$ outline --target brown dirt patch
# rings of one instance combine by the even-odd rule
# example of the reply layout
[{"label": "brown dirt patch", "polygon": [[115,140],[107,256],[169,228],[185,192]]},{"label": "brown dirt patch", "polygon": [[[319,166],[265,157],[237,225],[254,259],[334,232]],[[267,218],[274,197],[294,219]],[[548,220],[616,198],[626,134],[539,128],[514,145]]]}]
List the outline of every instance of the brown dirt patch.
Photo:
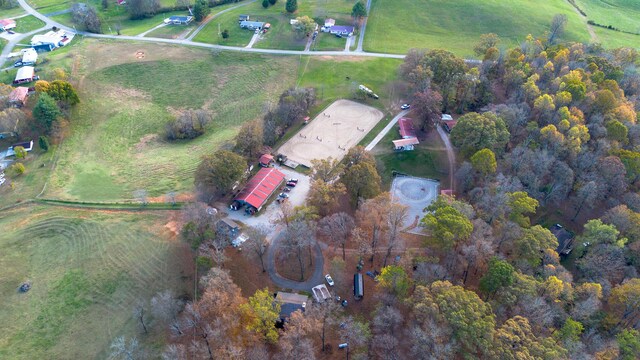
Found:
[{"label": "brown dirt patch", "polygon": [[143,136],[138,143],[134,146],[137,151],[140,152],[144,150],[150,143],[156,141],[160,135],[156,134],[148,134],[144,136]]}]

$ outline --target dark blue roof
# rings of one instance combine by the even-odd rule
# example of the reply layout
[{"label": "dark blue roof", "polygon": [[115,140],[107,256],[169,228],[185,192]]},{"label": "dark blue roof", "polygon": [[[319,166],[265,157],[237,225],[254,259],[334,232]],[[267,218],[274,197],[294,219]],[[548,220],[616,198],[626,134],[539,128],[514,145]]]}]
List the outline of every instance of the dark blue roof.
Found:
[{"label": "dark blue roof", "polygon": [[189,17],[187,16],[171,16],[169,19],[172,21],[188,21],[189,19]]},{"label": "dark blue roof", "polygon": [[331,31],[342,32],[348,32],[350,33],[354,31],[354,27],[352,26],[332,26],[331,29]]}]

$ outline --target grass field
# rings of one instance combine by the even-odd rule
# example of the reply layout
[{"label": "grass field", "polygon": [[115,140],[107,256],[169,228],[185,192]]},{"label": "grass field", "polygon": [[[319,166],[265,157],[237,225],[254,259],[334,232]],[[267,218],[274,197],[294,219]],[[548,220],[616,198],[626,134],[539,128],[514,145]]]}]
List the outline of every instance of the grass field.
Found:
[{"label": "grass field", "polygon": [[16,20],[16,25],[15,32],[22,33],[26,33],[44,27],[45,23],[35,17],[30,15],[30,16],[23,17]]},{"label": "grass field", "polygon": [[599,24],[606,26],[610,25],[624,31],[640,33],[640,2],[636,0],[576,0],[576,4],[587,14],[587,18],[594,21]]},{"label": "grass field", "polygon": [[16,6],[9,8],[4,7],[0,8],[0,13],[2,13],[2,17],[11,17],[18,16],[22,14],[24,14],[24,10],[16,3]]},{"label": "grass field", "polygon": [[[293,73],[284,70],[297,66],[294,58],[278,58],[222,52],[218,53],[176,46],[100,42],[89,40],[79,45],[75,53],[70,55],[72,66],[82,59],[82,69],[72,77],[80,82],[80,102],[72,116],[72,133],[60,147],[60,157],[47,192],[46,197],[92,201],[113,201],[130,199],[135,189],[146,189],[151,196],[158,196],[170,191],[190,191],[193,186],[193,172],[201,156],[214,151],[231,140],[242,123],[260,116],[265,102],[274,101],[282,91],[293,84]],[[168,143],[162,137],[165,124],[177,110],[203,108],[212,111],[213,119],[206,134],[192,141]],[[143,61],[136,60],[135,55],[139,51],[146,53]]]},{"label": "grass field", "polygon": [[640,35],[635,35],[623,33],[597,27],[593,27],[594,30],[598,38],[598,40],[605,48],[609,48],[630,47],[640,50]]},{"label": "grass field", "polygon": [[319,33],[317,37],[315,45],[311,48],[314,50],[321,51],[340,51],[344,50],[346,43],[346,38],[338,38],[334,35],[327,33]]},{"label": "grass field", "polygon": [[[76,359],[107,358],[110,342],[117,336],[137,337],[147,349],[155,350],[163,347],[165,332],[161,325],[153,326],[149,335],[142,334],[131,314],[137,300],[147,301],[158,291],[169,289],[177,295],[189,294],[193,284],[191,269],[183,269],[189,262],[189,253],[165,226],[165,214],[120,212],[114,213],[39,206],[31,206],[5,211],[0,221],[0,262],[3,272],[0,282],[0,323],[4,324],[0,336],[0,359]],[[23,281],[31,281],[32,287],[28,293],[20,293],[16,290]]]},{"label": "grass field", "polygon": [[192,31],[195,29],[195,26],[164,26],[149,33],[144,36],[149,37],[153,37],[173,39],[184,38]]},{"label": "grass field", "polygon": [[4,39],[0,39],[0,52],[2,51],[4,47],[8,42],[8,41]]},{"label": "grass field", "polygon": [[373,0],[364,42],[364,50],[393,53],[404,53],[411,48],[441,48],[449,50],[460,56],[467,57],[473,56],[473,47],[482,33],[496,32],[502,39],[502,46],[518,45],[529,33],[540,37],[549,27],[553,16],[559,13],[566,14],[568,18],[565,40],[588,42],[589,38],[585,23],[566,0],[531,1],[527,0],[460,0],[456,1],[440,0],[403,0],[395,1]]},{"label": "grass field", "polygon": [[448,165],[446,152],[440,139],[434,130],[412,151],[396,152],[393,148],[392,141],[400,138],[398,131],[398,127],[396,124],[372,151],[375,155],[378,165],[378,169],[382,178],[385,188],[389,187],[393,178],[392,172],[395,171],[414,176],[439,180],[443,184],[448,183]]}]

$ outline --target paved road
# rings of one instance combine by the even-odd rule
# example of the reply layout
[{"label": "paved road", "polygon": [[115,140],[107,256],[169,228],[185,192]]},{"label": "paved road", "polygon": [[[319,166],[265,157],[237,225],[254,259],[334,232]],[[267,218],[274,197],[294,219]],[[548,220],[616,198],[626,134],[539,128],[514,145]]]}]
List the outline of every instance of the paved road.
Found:
[{"label": "paved road", "polygon": [[405,116],[410,110],[403,110],[394,117],[382,130],[365,148],[366,151],[371,151],[382,139],[393,127],[399,120],[400,118]]},{"label": "paved road", "polygon": [[363,20],[362,26],[360,30],[360,33],[356,50],[358,52],[363,52],[363,43],[366,30],[366,27],[369,13],[370,13],[371,4],[371,0],[367,0],[366,9],[367,11],[367,15]]},{"label": "paved road", "polygon": [[437,131],[446,147],[447,155],[449,164],[450,186],[450,190],[455,190],[455,183],[454,179],[455,169],[455,153],[449,138],[445,131],[444,131],[440,125],[436,125]]},{"label": "paved road", "polygon": [[221,15],[225,13],[233,10],[240,7],[256,2],[258,0],[250,0],[224,10],[219,12],[208,18],[198,26],[192,34],[188,37],[187,36],[187,40],[191,41],[209,22]]},{"label": "paved road", "polygon": [[[288,289],[312,292],[312,288],[317,285],[324,283],[324,278],[323,271],[324,261],[321,247],[319,242],[316,242],[313,248],[313,260],[314,266],[312,275],[307,281],[303,282],[295,281],[284,278],[277,273],[275,263],[277,250],[279,246],[278,243],[283,235],[284,231],[280,231],[272,237],[271,243],[267,251],[265,269],[274,283],[281,288]],[[307,272],[312,269],[306,269]]]}]

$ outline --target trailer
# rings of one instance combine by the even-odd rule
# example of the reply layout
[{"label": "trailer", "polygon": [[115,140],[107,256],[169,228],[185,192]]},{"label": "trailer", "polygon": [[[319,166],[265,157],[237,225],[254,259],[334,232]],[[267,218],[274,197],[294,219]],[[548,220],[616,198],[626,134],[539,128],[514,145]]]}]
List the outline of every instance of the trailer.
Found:
[{"label": "trailer", "polygon": [[360,300],[363,298],[364,294],[364,287],[363,278],[361,273],[358,273],[354,274],[354,296],[355,300]]}]

